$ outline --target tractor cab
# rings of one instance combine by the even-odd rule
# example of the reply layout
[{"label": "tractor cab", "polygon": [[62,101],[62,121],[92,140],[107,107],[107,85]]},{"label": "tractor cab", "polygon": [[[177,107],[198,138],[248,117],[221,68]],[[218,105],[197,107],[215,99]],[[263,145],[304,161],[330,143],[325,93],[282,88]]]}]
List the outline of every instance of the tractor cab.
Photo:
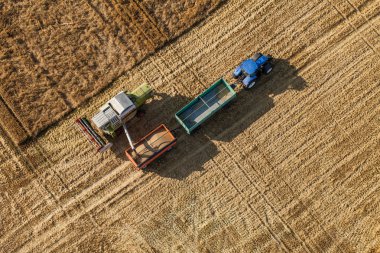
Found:
[{"label": "tractor cab", "polygon": [[258,64],[256,64],[256,62],[251,59],[246,59],[241,65],[241,69],[244,75],[247,76],[251,76],[251,77],[255,76],[258,69],[259,69]]}]

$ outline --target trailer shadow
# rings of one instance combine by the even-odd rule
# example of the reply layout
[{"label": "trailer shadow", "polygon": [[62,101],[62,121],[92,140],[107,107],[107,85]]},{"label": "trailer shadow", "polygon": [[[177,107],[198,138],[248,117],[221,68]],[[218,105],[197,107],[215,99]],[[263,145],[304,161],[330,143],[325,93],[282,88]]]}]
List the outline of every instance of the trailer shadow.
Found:
[{"label": "trailer shadow", "polygon": [[[128,124],[129,132],[133,140],[136,141],[142,138],[152,130],[161,124],[165,124],[173,133],[177,139],[177,143],[172,150],[168,152],[156,160],[142,171],[149,173],[155,173],[163,177],[181,179],[186,177],[194,171],[198,171],[202,170],[202,165],[213,157],[218,153],[217,147],[211,142],[209,138],[203,134],[195,133],[190,136],[179,125],[174,118],[174,114],[182,107],[191,101],[193,98],[180,95],[171,96],[163,93],[156,93],[154,98],[141,108],[145,111],[144,117],[137,117]],[[125,149],[129,148],[128,142],[126,136],[121,133],[113,141],[113,145],[111,149],[118,158],[127,161],[129,161],[125,154]]]},{"label": "trailer shadow", "polygon": [[236,101],[226,108],[220,113],[216,114],[214,118],[208,122],[206,122],[202,130],[210,139],[219,141],[228,142],[232,141],[237,136],[248,128],[261,117],[268,112],[275,106],[274,97],[289,90],[301,91],[307,87],[307,85],[304,79],[298,75],[298,70],[286,60],[282,59],[274,59],[274,69],[270,75],[261,77],[256,86],[248,91],[242,89],[238,92]]},{"label": "trailer shadow", "polygon": [[[299,91],[307,87],[306,82],[297,74],[297,70],[285,60],[275,60],[275,67],[270,75],[264,77],[259,81],[258,86],[248,91],[241,89],[238,90],[237,98],[235,102],[223,109],[202,125],[200,129],[189,135],[181,128],[174,118],[175,113],[193,99],[177,94],[173,96],[161,93],[156,94],[156,97],[145,106],[145,113],[144,117],[134,119],[130,124],[130,133],[134,140],[138,140],[159,125],[163,123],[172,129],[177,139],[177,145],[170,151],[149,165],[144,171],[147,173],[155,173],[163,177],[172,178],[181,180],[195,171],[202,171],[206,162],[216,162],[212,161],[219,151],[214,141],[230,142],[238,135],[253,124],[257,120],[275,106],[273,97],[289,90],[294,90]],[[128,160],[124,152],[128,145],[126,137],[122,134],[113,145],[112,149],[120,159]]]}]

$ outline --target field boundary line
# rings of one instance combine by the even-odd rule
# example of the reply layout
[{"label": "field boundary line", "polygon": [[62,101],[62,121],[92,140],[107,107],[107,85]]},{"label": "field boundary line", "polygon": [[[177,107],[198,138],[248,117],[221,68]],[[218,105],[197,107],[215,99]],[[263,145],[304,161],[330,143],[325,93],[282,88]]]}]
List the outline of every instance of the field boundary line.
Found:
[{"label": "field boundary line", "polygon": [[[19,119],[17,115],[11,108],[0,94],[0,111],[2,106],[5,112],[9,114],[10,118],[11,118],[10,121],[14,121],[17,126],[18,124],[17,128],[22,128],[19,130],[23,130],[22,132],[25,136],[26,137],[20,136],[19,137],[18,133],[15,133],[16,136],[20,138],[14,141],[13,134],[7,133],[9,136],[11,141],[16,142],[15,144],[21,143],[31,137],[31,133],[29,131],[23,124]],[[8,130],[3,121],[5,120],[1,118],[0,123],[3,129],[9,131],[9,132],[13,132],[13,130]]]}]

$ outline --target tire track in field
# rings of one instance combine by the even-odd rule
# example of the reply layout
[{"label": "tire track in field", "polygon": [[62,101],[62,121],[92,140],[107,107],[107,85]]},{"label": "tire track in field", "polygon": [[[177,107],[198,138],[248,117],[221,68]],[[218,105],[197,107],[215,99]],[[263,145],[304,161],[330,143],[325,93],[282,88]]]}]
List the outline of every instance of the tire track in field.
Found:
[{"label": "tire track in field", "polygon": [[[365,159],[361,164],[356,164],[357,162],[352,160],[365,155],[365,153],[368,153],[368,149],[361,149],[351,156],[354,157],[346,163],[353,163],[356,165],[352,166],[357,168],[350,174],[343,178],[339,185],[341,187],[337,188],[327,189],[326,192],[326,196],[332,196],[332,194],[338,195],[340,194],[344,194],[345,190],[344,191],[344,186],[348,185],[353,182],[360,184],[361,182],[357,179],[368,174],[363,172],[367,171],[371,172],[370,167],[365,168],[361,168],[363,163],[367,163]],[[373,184],[371,188],[367,189],[368,192],[362,193],[354,191],[355,194],[356,195],[360,195],[360,197],[354,197],[355,201],[353,202],[349,199],[344,199],[340,202],[340,206],[347,206],[347,202],[351,202],[349,206],[351,210],[359,207],[361,202],[369,196],[380,187],[375,184]],[[327,217],[330,217],[322,222],[326,224],[332,221],[332,219],[338,219],[339,217],[347,215],[347,214],[342,213],[335,209],[332,210],[338,213],[333,213],[329,212]],[[367,147],[372,146],[378,141],[374,140],[370,143],[366,143],[368,144],[363,146]],[[376,176],[372,180],[376,182]],[[373,169],[377,165],[371,166]],[[378,176],[380,175],[379,173],[374,173]],[[354,195],[354,194],[349,194],[350,197]],[[372,164],[376,163],[375,160]],[[355,174],[358,177],[354,177]],[[340,193],[341,190],[344,193]],[[377,136],[380,137],[379,133]]]},{"label": "tire track in field", "polygon": [[[103,22],[104,24],[109,25],[109,23],[105,17],[100,11],[92,2],[92,0],[86,0],[86,2],[90,7],[100,18]],[[122,36],[117,36],[118,39],[121,44],[126,50],[133,60],[134,59],[136,62],[137,60],[133,54],[130,52],[132,51],[130,47],[126,42],[125,40],[120,37]],[[107,33],[107,35],[110,35],[110,33],[108,29],[104,29],[105,33]],[[129,27],[127,27],[128,29],[129,31]]]},{"label": "tire track in field", "polygon": [[374,27],[371,21],[370,23],[370,19],[369,19],[360,11],[358,7],[353,4],[351,0],[346,0],[349,4],[350,5],[351,5],[360,16],[366,20],[366,21],[377,34],[379,37],[380,35],[380,33],[375,26]]},{"label": "tire track in field", "polygon": [[[341,126],[333,116],[330,112],[330,111],[326,109],[326,107],[323,102],[322,100],[321,105],[322,107],[325,111],[330,117],[333,121],[337,127],[343,134],[345,136],[350,139],[351,142],[354,143],[356,142],[352,139],[352,138],[350,134],[348,134],[348,133],[345,129],[344,130]],[[378,172],[379,174],[379,168],[376,168]]]},{"label": "tire track in field", "polygon": [[[294,236],[295,234],[296,239],[301,242],[302,248],[307,252],[313,252],[307,242],[300,237],[297,232],[295,232],[293,228],[286,222],[265,195],[259,188],[259,187],[248,174],[244,168],[235,160],[226,147],[224,147],[224,144],[220,143],[219,146],[229,158],[230,158],[234,165],[236,167],[242,172],[244,176],[250,183],[254,188],[255,190],[274,213],[287,230],[289,230]],[[237,152],[238,152],[242,155],[241,151],[239,151],[239,147],[235,145]],[[258,149],[257,143],[253,145]],[[294,194],[294,199],[296,199],[296,197]],[[241,196],[246,199],[243,195]],[[269,228],[269,223],[268,226]]]},{"label": "tire track in field", "polygon": [[[354,142],[356,149],[353,151],[344,156],[342,160],[340,160],[333,165],[332,167],[337,168],[339,168],[346,164],[351,163],[355,158],[356,160],[358,156],[359,158],[363,153],[369,151],[366,148],[370,146],[378,140],[374,139],[372,142],[364,141],[358,142]],[[312,182],[299,194],[302,195],[306,192],[307,188],[313,188],[312,185],[315,184],[320,184],[325,181],[329,181],[321,177],[319,177],[316,182]],[[340,183],[343,185],[347,179],[351,178],[353,175],[357,173],[358,172],[354,170],[346,176]],[[330,178],[335,171],[331,169],[325,172],[323,176]],[[332,194],[335,190],[339,190],[337,189],[333,189]],[[377,171],[377,175],[379,172],[375,169]],[[364,161],[365,163],[365,158]]]},{"label": "tire track in field", "polygon": [[337,6],[334,5],[331,1],[332,0],[324,0],[326,1],[342,16],[345,20],[354,30],[358,32],[358,34],[361,38],[373,51],[375,53],[378,55],[380,55],[376,47],[375,47],[370,43],[368,39],[363,36],[358,30],[356,26],[352,24],[344,14],[339,10]]},{"label": "tire track in field", "polygon": [[[306,99],[302,99],[302,103],[297,103],[294,107],[288,107],[293,109],[289,112],[286,112],[288,118],[292,118],[296,117],[296,113],[303,108],[305,112],[306,111],[313,107],[317,104],[319,100],[323,100],[327,97],[329,93],[333,93],[340,88],[338,86],[334,86],[334,82],[329,82],[322,84],[324,85],[315,88],[309,91],[310,92],[306,91]],[[357,68],[356,62],[351,62],[347,64],[343,74],[348,73],[353,69]],[[336,76],[343,75],[339,72],[337,72],[332,74],[329,78],[330,80],[334,80]],[[271,127],[278,127],[282,122],[278,122]],[[290,137],[293,133],[288,132],[284,135]],[[282,160],[275,163],[279,164],[283,163],[286,157]],[[266,134],[267,129],[264,129],[262,134]],[[301,115],[297,115],[297,117],[301,118]],[[310,96],[311,92],[315,95]],[[307,119],[301,119],[301,121]],[[332,90],[332,86],[334,89]]]},{"label": "tire track in field", "polygon": [[[335,214],[330,211],[327,215],[325,214],[328,219],[324,220],[325,225],[333,220],[339,219],[342,220],[341,217],[343,217],[346,222],[353,219],[356,220],[360,221],[360,219],[358,219],[357,215],[354,211],[360,206],[361,206],[361,203],[371,196],[371,195],[379,189],[379,186],[375,186],[372,188],[368,190],[370,191],[359,198],[355,198],[354,202],[352,204],[352,200],[351,195],[347,195],[347,198],[343,199],[343,201],[339,203],[341,207],[344,206],[349,208],[350,212],[339,212],[338,210],[334,209],[336,213]],[[343,231],[341,236],[338,240],[338,242],[342,242],[347,239],[348,241],[352,235],[351,233],[347,231]],[[354,181],[356,185],[357,184],[361,184],[362,182],[361,182],[356,179],[351,179],[351,181]],[[353,182],[348,182],[348,178],[342,183],[342,187],[346,184],[352,183]],[[361,225],[356,222],[355,224],[355,228],[360,227],[360,226]],[[363,171],[362,171],[357,170],[357,174],[361,175]],[[345,194],[345,192],[341,187],[342,194]],[[362,183],[364,183],[368,182],[366,179],[365,182]],[[376,179],[372,179],[375,181],[376,183]],[[347,214],[351,216],[347,217]],[[358,230],[353,228],[352,228],[354,230]],[[380,137],[380,135],[377,136]]]},{"label": "tire track in field", "polygon": [[[11,147],[16,153],[20,159],[18,159],[21,165],[22,166],[28,169],[28,171],[34,176],[32,177],[36,179],[35,183],[36,182],[39,187],[43,188],[45,192],[47,192],[49,196],[53,199],[55,206],[60,210],[66,215],[67,215],[64,210],[61,202],[56,197],[49,189],[41,177],[36,173],[36,169],[29,161],[24,155],[21,149],[17,146],[10,140],[8,139],[6,134],[2,134],[7,138],[0,138],[0,140],[3,142],[1,143],[4,147],[4,143],[8,142],[7,145]],[[25,227],[31,223],[33,222],[31,221],[37,217],[38,216],[33,216],[32,218],[19,226],[9,231],[3,236],[0,239],[0,245],[1,245],[11,237],[12,237],[18,232]],[[0,128],[0,132],[7,133],[1,127]]]},{"label": "tire track in field", "polygon": [[[136,183],[136,178],[143,178],[145,174],[135,174],[126,180],[120,185],[118,185],[107,194],[101,197],[97,201],[93,202],[88,206],[83,207],[86,208],[78,212],[71,216],[63,217],[67,220],[65,222],[61,222],[56,226],[47,231],[44,231],[44,233],[40,234],[36,237],[34,237],[32,242],[30,241],[23,245],[21,249],[27,247],[30,249],[33,249],[37,247],[41,247],[39,244],[43,241],[57,234],[69,225],[74,222],[78,219],[85,215],[89,213],[94,209],[108,200],[112,198],[125,188],[129,186],[129,191],[133,190],[137,186],[129,184],[132,182]],[[102,184],[107,186],[112,179],[116,177],[118,172],[125,170],[124,166],[120,166],[105,177],[89,188],[83,191],[75,199],[71,200],[64,204],[62,211],[63,211],[77,205],[78,203],[95,194],[98,187],[102,187]],[[60,210],[49,214],[50,215],[44,219],[48,220],[52,217],[59,214]],[[44,223],[43,221],[40,223]]]},{"label": "tire track in field", "polygon": [[[271,236],[282,249],[286,252],[290,252],[290,250],[282,241],[282,240],[277,237],[275,232],[273,232],[269,225],[260,217],[259,213],[257,213],[252,205],[248,202],[244,203],[256,216],[259,220],[261,224],[265,227],[270,234]],[[212,157],[211,160],[214,165],[226,179],[227,181],[243,199],[245,199],[244,195],[240,188],[229,178],[228,173],[225,172],[221,167],[218,162],[216,162]]]},{"label": "tire track in field", "polygon": [[[30,220],[25,224],[22,225],[24,226],[30,223],[31,221]],[[83,206],[82,201],[78,201],[79,204]],[[47,157],[45,160],[46,161],[48,161]],[[53,194],[53,198],[55,195],[52,193],[50,194]],[[33,218],[31,220],[35,218],[33,216]],[[93,219],[92,219],[93,221],[95,220]],[[38,143],[37,145],[39,145]],[[54,167],[53,165],[52,167]],[[91,215],[90,213],[89,215]],[[53,169],[54,171],[54,168]]]},{"label": "tire track in field", "polygon": [[[309,187],[308,185],[307,189]],[[338,160],[338,162],[339,162],[339,161]]]},{"label": "tire track in field", "polygon": [[[59,180],[66,190],[69,192],[72,190],[69,186],[69,185],[65,183],[65,182],[55,168],[54,164],[53,163],[45,154],[46,153],[41,145],[37,142],[36,141],[35,145],[41,156],[42,156],[49,166],[50,169],[53,173]],[[100,227],[97,223],[93,216],[92,217],[91,213],[86,213],[85,209],[83,205],[82,201],[78,200],[74,194],[72,197],[72,198],[79,203],[80,211],[80,212],[84,212],[87,216],[88,215],[92,224],[96,230],[100,229]],[[57,199],[59,199],[59,196],[57,196]]]},{"label": "tire track in field", "polygon": [[138,7],[141,11],[147,18],[152,25],[154,27],[155,27],[158,32],[167,40],[169,40],[170,39],[168,35],[163,31],[160,29],[158,25],[147,12],[145,7],[137,1],[136,0],[132,0]]}]

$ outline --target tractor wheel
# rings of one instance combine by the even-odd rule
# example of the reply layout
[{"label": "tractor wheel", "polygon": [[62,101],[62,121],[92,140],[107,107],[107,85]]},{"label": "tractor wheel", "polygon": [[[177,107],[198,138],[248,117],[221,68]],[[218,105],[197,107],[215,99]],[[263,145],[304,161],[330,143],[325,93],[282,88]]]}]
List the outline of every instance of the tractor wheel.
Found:
[{"label": "tractor wheel", "polygon": [[252,60],[256,62],[262,55],[261,53],[255,53],[252,59],[254,59]]},{"label": "tractor wheel", "polygon": [[264,74],[268,75],[273,69],[272,65],[268,63],[269,64],[265,64],[263,70]]},{"label": "tractor wheel", "polygon": [[256,81],[252,81],[249,85],[248,83],[248,86],[244,86],[244,89],[248,90],[252,88],[256,83]]}]

